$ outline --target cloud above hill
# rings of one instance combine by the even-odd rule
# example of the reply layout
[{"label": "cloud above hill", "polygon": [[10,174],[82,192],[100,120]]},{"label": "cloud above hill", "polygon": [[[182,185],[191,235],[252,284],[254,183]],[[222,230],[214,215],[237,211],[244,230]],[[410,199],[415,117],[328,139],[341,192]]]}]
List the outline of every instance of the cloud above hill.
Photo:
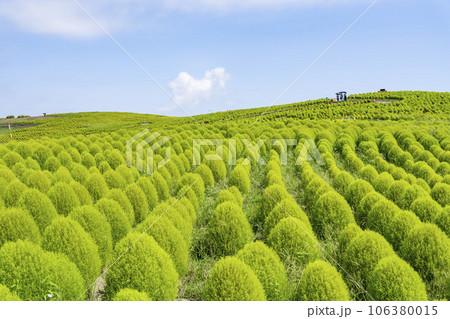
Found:
[{"label": "cloud above hill", "polygon": [[169,83],[169,87],[171,88],[175,103],[166,109],[174,109],[178,104],[183,107],[190,108],[195,106],[202,102],[207,101],[212,98],[213,95],[222,93],[230,76],[223,67],[219,67],[212,70],[206,71],[203,78],[195,78],[186,72],[181,72],[173,81]]}]

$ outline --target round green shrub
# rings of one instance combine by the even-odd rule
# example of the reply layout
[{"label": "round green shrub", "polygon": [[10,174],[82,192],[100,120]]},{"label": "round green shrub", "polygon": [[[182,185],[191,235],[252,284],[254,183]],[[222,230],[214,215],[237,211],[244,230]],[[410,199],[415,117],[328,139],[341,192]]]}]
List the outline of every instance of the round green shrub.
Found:
[{"label": "round green shrub", "polygon": [[393,217],[386,229],[385,237],[391,244],[396,251],[399,250],[403,242],[407,237],[411,230],[416,226],[421,223],[419,218],[413,213],[409,211],[405,211],[401,210]]},{"label": "round green shrub", "polygon": [[278,185],[273,185],[268,187],[267,187],[263,193],[263,198],[261,204],[261,209],[260,211],[263,222],[269,214],[273,209],[279,203],[286,198],[291,197],[287,191],[285,187]]},{"label": "round green shrub", "polygon": [[85,183],[89,176],[89,172],[87,168],[82,165],[77,163],[73,163],[72,166],[71,172],[70,172],[72,177],[74,180],[83,184]]},{"label": "round green shrub", "polygon": [[282,260],[285,261],[292,260],[302,265],[306,265],[309,262],[318,258],[319,252],[318,242],[314,235],[302,221],[298,219],[288,217],[280,221],[271,231],[267,239],[267,244],[276,251]]},{"label": "round green shrub", "polygon": [[279,257],[275,251],[267,246],[262,241],[258,241],[247,244],[243,249],[239,251],[236,257],[241,260],[251,268],[263,286],[268,301],[286,300],[288,291],[288,280],[286,271]]},{"label": "round green shrub", "polygon": [[229,187],[228,189],[235,197],[239,205],[242,206],[243,204],[243,197],[241,193],[237,187],[235,186],[231,186],[233,187]]},{"label": "round green shrub", "polygon": [[249,242],[253,239],[253,233],[250,225],[240,206],[232,202],[226,202],[217,206],[217,207],[212,214],[207,226],[207,231],[206,240],[210,245],[211,254],[218,256],[222,256],[233,255],[245,246]]},{"label": "round green shrub", "polygon": [[355,218],[359,225],[363,228],[365,228],[367,223],[367,216],[375,204],[384,199],[386,199],[381,194],[375,191],[374,191],[365,195],[362,199],[358,207],[355,212]]},{"label": "round green shrub", "polygon": [[336,268],[327,262],[321,260],[317,260],[309,264],[308,264],[303,272],[298,286],[295,293],[295,300],[304,301],[350,301],[349,291],[343,279],[336,269]]},{"label": "round green shrub", "polygon": [[307,216],[300,206],[296,202],[292,197],[288,197],[280,202],[269,214],[266,219],[264,223],[264,233],[266,237],[270,234],[271,230],[284,218],[292,217],[301,220],[308,230],[313,231],[309,220]]},{"label": "round green shrub", "polygon": [[374,187],[376,191],[384,195],[386,195],[387,192],[392,183],[395,181],[391,174],[387,172],[382,172],[375,181],[374,183]]},{"label": "round green shrub", "polygon": [[189,200],[196,210],[199,208],[200,204],[194,191],[190,187],[186,185],[187,186],[184,186],[178,191],[177,196],[178,198],[185,197]]},{"label": "round green shrub", "polygon": [[165,215],[161,217],[159,214],[152,214],[145,219],[136,229],[136,232],[145,233],[153,237],[162,249],[163,249],[169,254],[180,277],[184,276],[186,274],[188,265],[189,251],[187,244],[179,230],[174,225]]},{"label": "round green shrub", "polygon": [[125,161],[123,157],[121,152],[118,150],[112,150],[106,157],[106,159],[111,168],[114,170],[119,166],[125,164]]},{"label": "round green shrub", "polygon": [[381,259],[395,254],[390,244],[386,241],[384,237],[374,231],[365,230],[351,240],[346,249],[343,258],[343,268],[353,277],[352,279],[360,284],[364,288],[366,287],[373,270]]},{"label": "round green shrub", "polygon": [[135,220],[136,223],[140,223],[147,217],[149,213],[149,209],[145,193],[142,190],[136,183],[134,183],[127,186],[125,192],[133,208]]},{"label": "round green shrub", "polygon": [[56,183],[60,182],[68,184],[72,181],[72,178],[70,172],[65,167],[61,167],[51,176],[52,184],[56,184]]},{"label": "round green shrub", "polygon": [[84,300],[85,283],[81,274],[76,265],[70,261],[66,256],[45,251],[38,246],[32,243],[24,241],[17,242],[9,242],[2,246],[0,250],[0,283],[8,287],[23,300],[44,301],[49,299],[48,294],[53,295],[52,300]]},{"label": "round green shrub", "polygon": [[264,184],[268,187],[272,185],[279,184],[277,185],[283,186],[285,185],[283,181],[281,173],[278,173],[280,172],[274,170],[270,170],[266,175]]},{"label": "round green shrub", "polygon": [[107,185],[110,189],[116,188],[120,189],[124,189],[126,185],[126,182],[122,175],[117,172],[118,171],[111,170],[107,170],[107,171],[103,173],[103,177]]},{"label": "round green shrub", "polygon": [[43,232],[47,226],[51,223],[54,218],[58,216],[57,212],[49,198],[44,194],[35,189],[30,189],[23,193],[19,201],[19,206],[24,209],[28,211],[33,218],[41,232]]},{"label": "round green shrub", "polygon": [[364,196],[373,191],[374,191],[374,189],[371,184],[364,180],[358,179],[351,183],[348,188],[345,194],[345,198],[349,204],[349,205],[355,209],[358,207],[361,201],[364,197]]},{"label": "round green shrub", "polygon": [[450,185],[448,184],[442,183],[438,183],[432,188],[431,193],[432,198],[436,201],[443,207],[450,205]]},{"label": "round green shrub", "polygon": [[21,301],[21,300],[16,294],[11,292],[6,286],[0,284],[0,301]]},{"label": "round green shrub", "polygon": [[85,185],[91,196],[95,203],[96,202],[105,196],[109,190],[108,186],[105,180],[101,174],[97,173],[92,173],[87,179]]},{"label": "round green shrub", "polygon": [[118,202],[115,201],[115,200],[103,198],[96,203],[95,207],[103,214],[104,214],[111,227],[111,233],[113,242],[113,246],[130,232],[132,227],[132,223],[130,221],[130,217],[124,211]]},{"label": "round green shrub", "polygon": [[43,193],[47,193],[51,186],[51,182],[45,173],[41,171],[30,170],[29,174],[24,178],[24,182],[29,188],[33,188],[38,190]]},{"label": "round green shrub", "polygon": [[450,237],[450,206],[446,206],[436,217],[434,222],[437,225],[445,232],[448,237]]},{"label": "round green shrub", "polygon": [[403,180],[398,180],[393,183],[392,183],[387,192],[386,197],[397,204],[401,204],[403,202],[405,193],[408,188],[409,188],[410,184],[407,182]]},{"label": "round green shrub", "polygon": [[11,208],[9,209],[0,209],[0,247],[7,242],[10,241],[24,240],[32,242],[39,245],[41,240],[39,229],[36,224],[32,217],[28,212],[23,210],[19,208]]},{"label": "round green shrub", "polygon": [[230,190],[226,189],[225,189],[221,191],[217,197],[216,200],[217,205],[229,201],[233,202],[239,206],[241,206],[241,204],[236,197]]},{"label": "round green shrub", "polygon": [[415,200],[411,205],[410,210],[418,216],[422,222],[433,222],[437,215],[443,210],[441,206],[435,201],[431,198],[427,196],[428,197],[421,197]]},{"label": "round green shrub", "polygon": [[196,174],[189,173],[184,175],[179,179],[177,188],[180,189],[184,186],[188,186],[193,189],[200,203],[204,201],[205,193],[204,195],[205,190],[204,183],[200,175]]},{"label": "round green shrub", "polygon": [[376,181],[378,177],[378,173],[374,167],[370,165],[368,165],[361,169],[359,173],[362,179],[366,180],[367,181],[371,184],[372,184]]},{"label": "round green shrub", "polygon": [[85,151],[81,153],[81,164],[85,166],[85,167],[89,169],[89,168],[94,167],[96,166],[96,162],[94,157],[89,153],[86,151]]},{"label": "round green shrub", "polygon": [[207,162],[206,160],[206,165],[210,168],[213,174],[215,181],[217,182],[221,180],[225,179],[227,172],[226,166],[221,157],[216,154],[217,155],[208,154],[209,157],[211,157]]},{"label": "round green shrub", "polygon": [[195,173],[200,175],[206,187],[210,187],[214,186],[215,183],[214,176],[211,170],[207,165],[203,164],[202,164],[195,169]]},{"label": "round green shrub", "polygon": [[323,179],[316,175],[315,175],[311,181],[307,184],[304,190],[304,201],[308,207],[309,207],[313,208],[318,198],[323,194],[327,192],[332,190],[332,187],[327,184]]},{"label": "round green shrub", "polygon": [[5,188],[3,197],[4,201],[6,207],[10,207],[17,206],[21,195],[27,190],[27,186],[18,180],[17,179],[12,181]]},{"label": "round green shrub", "polygon": [[261,283],[251,268],[242,261],[235,257],[226,257],[215,264],[212,269],[207,280],[205,289],[203,293],[203,300],[210,301],[266,301],[265,293]]},{"label": "round green shrub", "polygon": [[91,196],[88,190],[81,184],[80,183],[73,180],[69,184],[69,185],[73,190],[77,196],[80,202],[80,205],[92,205],[93,201]]},{"label": "round green shrub", "polygon": [[380,260],[374,269],[369,279],[367,291],[370,296],[376,300],[383,301],[427,301],[427,294],[425,285],[420,277],[409,264],[397,256],[393,255]]},{"label": "round green shrub", "polygon": [[444,271],[448,271],[450,264],[450,247],[449,238],[434,224],[421,223],[412,229],[403,243],[400,249],[400,256],[406,261],[426,280],[431,280],[440,277]]},{"label": "round green shrub", "polygon": [[375,204],[372,208],[368,214],[367,219],[367,228],[371,230],[379,233],[385,235],[389,226],[392,222],[395,217],[401,210],[392,202],[386,199],[382,199]]},{"label": "round green shrub", "polygon": [[48,197],[52,202],[58,213],[64,216],[66,216],[75,208],[80,206],[80,202],[77,195],[74,191],[69,185],[65,183],[59,182],[51,187],[48,193]]},{"label": "round green shrub", "polygon": [[228,184],[230,186],[235,186],[238,188],[241,193],[248,193],[251,185],[250,180],[249,174],[245,168],[241,165],[237,165],[232,171],[229,177]]},{"label": "round green shrub", "polygon": [[106,282],[105,295],[108,300],[112,300],[115,295],[123,288],[134,289],[146,293],[151,300],[159,301],[174,300],[178,293],[178,275],[169,254],[164,251],[157,243],[154,238],[146,234],[136,233],[130,233],[127,237],[123,238],[116,246],[114,250],[114,260],[117,260],[114,267],[110,268],[106,275]]},{"label": "round green shrub", "polygon": [[409,209],[411,205],[417,198],[422,197],[426,197],[430,195],[423,189],[423,188],[416,184],[414,184],[407,187],[403,195],[403,198],[401,203],[399,203],[399,207],[403,209]]},{"label": "round green shrub", "polygon": [[157,191],[155,187],[152,183],[149,177],[140,177],[137,182],[137,184],[145,194],[148,206],[148,209],[151,210],[158,204],[158,195]]},{"label": "round green shrub", "polygon": [[320,196],[315,205],[311,217],[311,222],[316,234],[323,238],[330,236],[336,238],[342,230],[350,223],[356,223],[351,208],[343,197],[335,191],[331,191]]},{"label": "round green shrub", "polygon": [[64,217],[56,217],[46,229],[43,235],[42,245],[43,249],[57,253],[62,253],[68,256],[70,260],[76,264],[88,286],[92,284],[101,273],[101,260],[99,256],[97,245],[92,238],[82,227],[78,222]]},{"label": "round green shrub", "polygon": [[[175,226],[181,233],[187,242],[188,246],[190,246],[190,242],[193,225],[193,217],[190,212],[180,201],[175,198],[171,197],[163,204],[169,205],[164,215],[172,221]],[[158,213],[158,209],[157,211],[156,207],[153,213]]]},{"label": "round green shrub", "polygon": [[134,224],[134,211],[132,206],[129,200],[124,191],[123,191],[119,189],[111,189],[107,194],[105,197],[107,199],[111,199],[117,202],[122,208],[125,213],[128,217],[130,224]]},{"label": "round green shrub", "polygon": [[353,239],[357,236],[363,232],[363,231],[358,225],[354,223],[350,223],[343,229],[339,236],[338,241],[338,251],[337,249],[338,254],[337,259],[341,262],[342,262],[344,254],[348,246]]},{"label": "round green shrub", "polygon": [[89,206],[83,206],[74,209],[69,215],[69,218],[79,223],[83,228],[92,238],[95,242],[98,247],[98,252],[104,266],[108,262],[112,252],[112,243],[111,227],[107,220],[105,215],[99,212],[95,207]]},{"label": "round green shrub", "polygon": [[131,289],[125,288],[123,289],[122,289],[116,294],[112,300],[113,301],[151,301],[151,299],[145,292],[141,292],[134,289]]},{"label": "round green shrub", "polygon": [[43,145],[41,145],[36,148],[35,149],[33,152],[32,158],[36,160],[39,164],[41,168],[43,167],[45,162],[52,154],[51,150],[47,147]]},{"label": "round green shrub", "polygon": [[169,198],[169,188],[167,182],[159,172],[155,172],[151,177],[153,185],[154,185],[158,193],[158,196],[159,200],[163,201]]}]

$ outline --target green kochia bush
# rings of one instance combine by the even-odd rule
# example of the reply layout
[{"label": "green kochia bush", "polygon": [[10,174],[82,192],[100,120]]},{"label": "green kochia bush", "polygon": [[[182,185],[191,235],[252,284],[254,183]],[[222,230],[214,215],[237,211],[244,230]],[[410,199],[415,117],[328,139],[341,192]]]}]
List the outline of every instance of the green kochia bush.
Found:
[{"label": "green kochia bush", "polygon": [[86,183],[86,187],[95,202],[104,197],[107,193],[109,189],[107,184],[104,178],[101,174],[97,173],[93,173],[87,178]]},{"label": "green kochia bush", "polygon": [[178,184],[178,189],[180,189],[185,186],[192,188],[196,195],[196,196],[200,203],[204,201],[204,196],[205,188],[203,180],[200,175],[196,174],[189,173],[184,175],[179,179]]},{"label": "green kochia bush", "polygon": [[302,221],[297,219],[288,217],[280,221],[271,231],[267,239],[267,244],[275,250],[283,261],[292,260],[302,265],[306,265],[307,263],[316,259],[319,254],[319,248],[317,240],[312,232],[308,230],[308,227],[304,225]]},{"label": "green kochia bush", "polygon": [[367,218],[367,228],[377,232],[384,235],[387,233],[387,230],[392,221],[395,217],[401,210],[392,202],[385,199],[382,199],[375,204],[370,211]]},{"label": "green kochia bush", "polygon": [[363,232],[363,231],[357,224],[353,223],[351,223],[346,226],[342,231],[339,236],[338,241],[338,254],[337,258],[341,263],[346,249],[347,247],[354,238]]},{"label": "green kochia bush", "polygon": [[91,236],[86,232],[78,222],[64,217],[58,217],[53,220],[51,225],[47,227],[43,235],[42,247],[48,251],[59,253],[62,253],[68,256],[70,260],[76,264],[84,278],[87,285],[91,285],[101,273],[101,260],[98,252],[98,248]]},{"label": "green kochia bush", "polygon": [[152,183],[149,177],[140,177],[138,180],[137,184],[141,189],[144,193],[146,197],[148,206],[148,209],[151,210],[157,205],[158,201],[158,195],[157,191],[155,187]]},{"label": "green kochia bush", "polygon": [[180,232],[166,216],[160,217],[160,214],[150,214],[136,229],[136,231],[142,233],[146,233],[154,238],[161,248],[163,248],[170,256],[179,275],[182,276],[186,273],[188,264],[188,252],[189,252],[187,244]]},{"label": "green kochia bush", "polygon": [[386,199],[379,193],[374,191],[365,195],[361,201],[355,212],[355,218],[358,223],[361,227],[365,228],[365,227],[367,223],[367,216],[373,207],[380,201]]},{"label": "green kochia bush", "polygon": [[375,181],[374,186],[375,190],[380,193],[384,195],[386,195],[387,192],[392,183],[394,183],[394,179],[391,174],[387,172],[382,172]]},{"label": "green kochia bush", "polygon": [[312,228],[310,224],[309,220],[307,216],[302,209],[296,202],[292,197],[288,197],[280,202],[279,204],[274,207],[267,217],[264,224],[264,233],[266,237],[270,234],[271,230],[283,219],[289,217],[297,218],[302,221],[304,225],[308,227],[308,229],[312,231]]},{"label": "green kochia bush", "polygon": [[352,275],[353,279],[364,287],[366,287],[369,278],[373,270],[376,266],[380,259],[393,255],[395,254],[390,244],[379,234],[375,232],[366,230],[355,237],[346,248],[343,258],[343,267],[348,273]]},{"label": "green kochia bush", "polygon": [[0,285],[0,301],[20,301],[21,299],[14,293],[10,292],[10,290],[5,286],[4,285]]},{"label": "green kochia bush", "polygon": [[44,194],[34,189],[30,189],[23,193],[19,201],[19,206],[24,209],[28,211],[31,215],[42,233],[45,229],[57,215],[57,212],[49,198]]},{"label": "green kochia bush", "polygon": [[417,273],[413,269],[410,265],[396,255],[393,255],[380,260],[370,276],[367,291],[370,296],[376,300],[385,301],[423,301],[427,300],[427,296],[425,284]]},{"label": "green kochia bush", "polygon": [[285,187],[276,184],[266,188],[263,194],[263,198],[261,206],[261,212],[260,210],[262,220],[266,220],[265,219],[273,209],[279,203],[286,198],[291,197],[285,188]]},{"label": "green kochia bush", "polygon": [[250,225],[246,217],[241,208],[233,202],[226,202],[219,205],[212,214],[207,226],[207,241],[210,245],[211,253],[216,256],[222,256],[233,255],[245,246],[249,242],[253,239],[253,233]]},{"label": "green kochia bush", "polygon": [[242,205],[236,196],[230,190],[226,189],[223,189],[219,194],[216,199],[217,204],[220,204],[229,201],[233,202],[240,206]]},{"label": "green kochia bush", "polygon": [[418,224],[415,228],[411,230],[408,236],[404,241],[400,249],[400,256],[407,261],[424,279],[429,280],[442,276],[442,273],[449,270],[450,264],[450,246],[449,239],[435,224]]},{"label": "green kochia bush", "polygon": [[127,186],[125,192],[133,208],[135,220],[136,224],[142,222],[148,215],[149,209],[145,193],[142,190],[136,183],[134,183]]},{"label": "green kochia bush", "polygon": [[434,222],[437,225],[445,232],[448,237],[450,237],[450,206],[446,206],[439,215],[437,215]]},{"label": "green kochia bush", "polygon": [[92,205],[93,201],[91,196],[88,190],[80,183],[73,180],[69,183],[69,185],[74,191],[78,198],[80,202],[80,205]]},{"label": "green kochia bush", "polygon": [[407,237],[411,230],[416,226],[421,223],[419,218],[413,213],[409,211],[399,211],[392,219],[386,229],[385,237],[391,244],[396,251],[399,250],[403,242]]},{"label": "green kochia bush", "polygon": [[418,216],[422,222],[433,222],[443,209],[440,205],[429,197],[420,197],[414,201],[411,205],[410,210]]},{"label": "green kochia bush", "polygon": [[115,247],[114,259],[121,257],[107,273],[105,295],[108,300],[112,300],[113,298],[121,289],[126,288],[134,289],[146,293],[151,300],[159,301],[172,300],[176,298],[178,291],[178,275],[170,257],[157,243],[152,237],[146,234],[134,233],[130,233],[127,237],[123,238]]},{"label": "green kochia bush", "polygon": [[356,209],[365,195],[373,191],[374,191],[374,189],[371,184],[364,180],[358,179],[351,183],[348,188],[345,194],[345,198],[352,208]]},{"label": "green kochia bush", "polygon": [[79,223],[87,233],[91,235],[98,247],[99,254],[104,266],[108,261],[112,252],[112,242],[111,227],[107,220],[105,215],[99,212],[95,207],[89,206],[83,206],[74,209],[69,215],[69,217]]},{"label": "green kochia bush", "polygon": [[66,256],[45,251],[38,246],[29,242],[19,241],[17,242],[9,242],[2,246],[0,250],[0,283],[11,289],[12,292],[17,294],[23,300],[32,300],[39,301],[48,300],[47,294],[53,294],[52,300],[84,300],[85,283],[80,272],[74,263],[70,262]]},{"label": "green kochia bush", "polygon": [[3,197],[4,201],[6,207],[10,207],[17,206],[20,197],[27,189],[26,185],[21,182],[18,180],[13,180],[5,188]]},{"label": "green kochia bush", "polygon": [[58,213],[66,217],[75,207],[80,207],[80,202],[75,192],[69,185],[65,183],[60,182],[51,187],[48,193],[48,196],[52,202]]},{"label": "green kochia bush", "polygon": [[108,199],[103,198],[97,202],[96,207],[102,214],[104,214],[111,227],[111,231],[113,243],[113,246],[121,239],[127,235],[130,231],[132,227],[129,216],[125,213],[120,205],[116,201]]},{"label": "green kochia bush", "polygon": [[295,300],[304,301],[350,301],[349,291],[344,281],[341,276],[335,268],[327,262],[321,260],[317,260],[307,265],[301,277],[299,285],[295,293]]},{"label": "green kochia bush", "polygon": [[249,174],[245,168],[241,165],[237,165],[232,171],[229,177],[229,181],[228,182],[229,186],[235,186],[239,189],[241,193],[246,193],[250,190],[250,186],[251,186]]},{"label": "green kochia bush", "polygon": [[28,212],[21,209],[17,208],[4,209],[0,208],[0,247],[7,242],[10,241],[24,240],[32,242],[39,245],[41,239],[39,229],[33,219]]},{"label": "green kochia bush", "polygon": [[210,273],[203,294],[203,300],[212,301],[262,301],[266,300],[264,290],[261,283],[251,268],[242,261],[235,257],[226,257],[215,264]]},{"label": "green kochia bush", "polygon": [[432,188],[431,193],[431,195],[435,201],[436,200],[441,206],[445,207],[446,205],[450,205],[450,185],[443,183],[438,183]]},{"label": "green kochia bush", "polygon": [[206,165],[210,168],[213,174],[215,181],[217,182],[221,180],[225,179],[227,173],[226,166],[224,162],[220,156],[216,154],[217,155],[208,154],[211,158],[210,160],[206,161]]},{"label": "green kochia bush", "polygon": [[107,194],[105,197],[107,199],[111,199],[115,201],[120,205],[127,216],[131,225],[134,223],[134,211],[132,206],[129,200],[124,191],[123,191],[119,189],[111,189]]},{"label": "green kochia bush", "polygon": [[355,222],[352,210],[343,197],[336,192],[331,191],[320,196],[314,207],[311,219],[315,233],[324,238],[330,236],[335,237],[349,224]]},{"label": "green kochia bush", "polygon": [[151,299],[145,292],[141,292],[134,289],[133,289],[126,288],[122,289],[116,294],[112,300],[115,301],[151,301]]},{"label": "green kochia bush", "polygon": [[158,196],[159,200],[166,200],[169,196],[169,187],[166,181],[162,175],[158,172],[154,172],[154,173],[151,177],[153,183],[158,193]]},{"label": "green kochia bush", "polygon": [[345,171],[341,171],[336,177],[333,181],[332,185],[336,190],[338,192],[342,195],[344,195],[348,188],[348,187],[354,180],[350,173],[349,173]]},{"label": "green kochia bush", "polygon": [[206,187],[210,187],[214,186],[215,183],[214,176],[211,170],[207,165],[203,164],[201,164],[196,170],[195,172],[201,176],[203,180]]},{"label": "green kochia bush", "polygon": [[288,280],[285,268],[276,252],[267,246],[262,241],[257,241],[246,245],[236,256],[239,259],[245,262],[255,273],[262,285],[266,294],[267,300],[286,300],[288,288]]}]

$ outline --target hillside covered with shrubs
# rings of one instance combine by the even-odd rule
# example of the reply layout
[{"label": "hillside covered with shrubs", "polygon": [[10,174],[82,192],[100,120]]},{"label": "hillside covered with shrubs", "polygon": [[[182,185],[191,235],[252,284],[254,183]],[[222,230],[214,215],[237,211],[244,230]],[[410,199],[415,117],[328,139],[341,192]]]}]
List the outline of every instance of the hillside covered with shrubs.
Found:
[{"label": "hillside covered with shrubs", "polygon": [[[102,300],[109,301],[230,300],[278,300],[318,301],[375,300],[445,300],[449,299],[450,241],[450,93],[388,92],[351,96],[348,102],[334,103],[324,99],[268,109],[252,109],[196,116],[197,125],[191,119],[141,115],[93,113],[61,115],[12,132],[17,139],[9,140],[9,135],[0,135],[0,300]],[[207,142],[196,148],[198,141],[221,140],[219,147]],[[159,137],[150,141],[145,139],[152,133],[160,133]],[[149,131],[133,140],[144,128]]]}]

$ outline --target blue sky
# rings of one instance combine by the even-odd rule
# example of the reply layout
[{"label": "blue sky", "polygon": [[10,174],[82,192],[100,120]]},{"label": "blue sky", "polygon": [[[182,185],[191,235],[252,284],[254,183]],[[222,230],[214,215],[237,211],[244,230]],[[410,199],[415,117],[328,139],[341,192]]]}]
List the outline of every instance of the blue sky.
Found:
[{"label": "blue sky", "polygon": [[[367,0],[131,0],[78,0],[157,81],[176,102],[170,98],[71,0],[0,0],[0,118],[8,115],[97,111],[121,111],[173,115],[195,114],[270,105],[373,1]],[[351,93],[370,92],[380,89],[448,91],[450,86],[450,5],[447,0],[380,0],[302,79],[279,100],[279,104],[333,96],[336,91],[345,90]]]}]

